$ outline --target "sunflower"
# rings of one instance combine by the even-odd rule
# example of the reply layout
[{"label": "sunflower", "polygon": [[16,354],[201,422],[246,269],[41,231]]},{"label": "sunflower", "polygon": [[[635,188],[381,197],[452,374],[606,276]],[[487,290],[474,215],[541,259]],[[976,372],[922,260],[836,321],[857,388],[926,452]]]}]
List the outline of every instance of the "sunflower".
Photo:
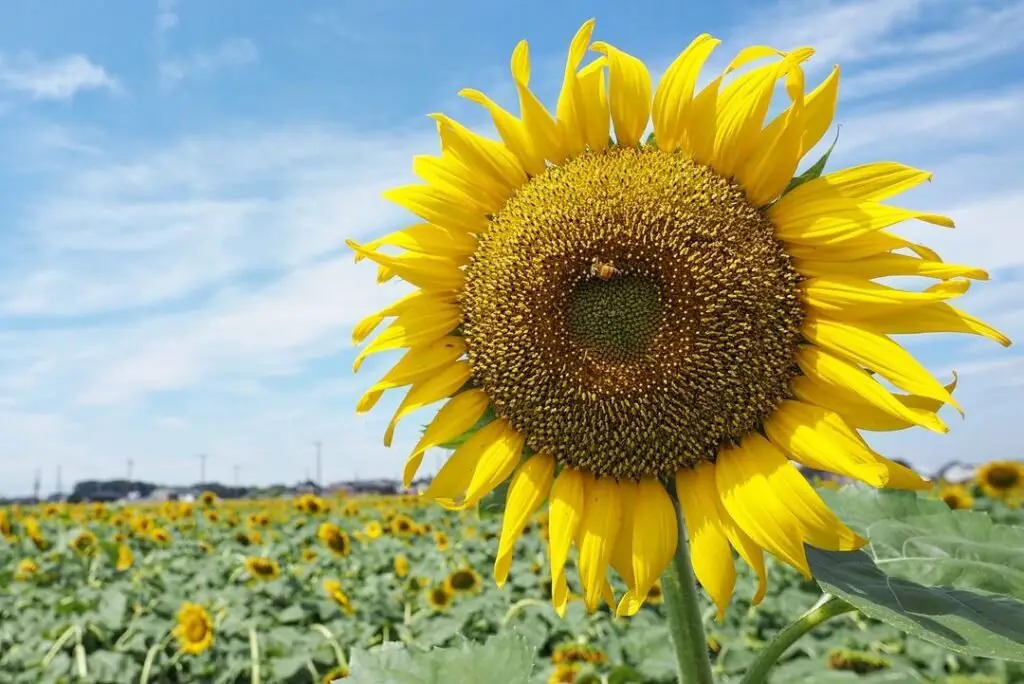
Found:
[{"label": "sunflower", "polygon": [[447,551],[450,547],[450,540],[447,534],[441,531],[436,531],[433,535],[434,542],[437,549],[442,552]]},{"label": "sunflower", "polygon": [[415,521],[403,514],[396,514],[389,523],[389,527],[392,534],[398,536],[408,536],[413,533],[416,527]]},{"label": "sunflower", "polygon": [[426,595],[426,601],[430,608],[437,612],[446,611],[453,601],[454,595],[445,585],[437,585],[427,590]]},{"label": "sunflower", "polygon": [[217,510],[214,509],[204,510],[204,516],[207,521],[214,524],[218,523],[220,520],[220,516]]},{"label": "sunflower", "polygon": [[555,665],[547,681],[548,684],[573,684],[577,679],[581,666],[579,662],[568,662]]},{"label": "sunflower", "polygon": [[[355,371],[370,354],[406,347],[405,356],[358,400],[357,411],[369,411],[388,388],[411,384],[383,436],[389,446],[399,420],[419,407],[446,400],[411,452],[403,474],[408,486],[428,449],[467,436],[430,483],[424,495],[450,508],[469,509],[511,476],[494,573],[499,586],[507,580],[514,544],[533,512],[548,498],[553,602],[562,611],[567,601],[566,558],[575,539],[587,609],[594,610],[604,594],[610,565],[629,587],[618,612],[636,612],[678,544],[674,490],[691,536],[694,572],[723,615],[736,585],[732,547],[760,576],[755,603],[766,593],[765,549],[810,578],[805,546],[851,551],[866,543],[831,512],[791,461],[883,487],[924,489],[930,486],[919,474],[872,451],[858,430],[948,429],[937,413],[942,405],[960,406],[945,387],[888,335],[942,332],[975,333],[1008,345],[1006,336],[947,303],[988,275],[978,268],[945,263],[934,252],[885,230],[909,218],[952,228],[948,217],[885,205],[882,201],[928,180],[931,174],[893,162],[872,163],[813,178],[793,180],[800,162],[830,128],[838,93],[839,67],[807,93],[802,64],[814,54],[810,47],[784,52],[760,45],[742,50],[708,86],[696,91],[702,67],[719,41],[701,34],[669,66],[655,89],[643,62],[605,42],[590,43],[595,22],[587,21],[572,40],[554,117],[528,88],[530,65],[526,41],[515,47],[511,65],[522,114],[518,119],[475,89],[460,93],[490,112],[502,141],[484,139],[443,114],[434,114],[442,153],[416,157],[413,169],[426,183],[392,189],[384,195],[425,221],[363,245],[349,241],[357,256],[376,262],[381,281],[397,276],[418,289],[357,324],[352,337],[360,343],[387,317],[394,321],[356,355]],[[874,281],[895,274],[935,279],[937,284],[916,293]],[[779,81],[790,101],[778,115],[766,120]],[[588,48],[600,56],[580,68]],[[893,395],[882,380],[905,392]]]},{"label": "sunflower", "polygon": [[988,496],[995,498],[1005,499],[1024,488],[1024,463],[1003,460],[990,462],[983,465],[977,470],[975,477],[983,492]]},{"label": "sunflower", "polygon": [[320,524],[317,535],[321,542],[331,550],[335,554],[342,557],[347,556],[351,551],[351,541],[347,533],[336,525],[325,522]]},{"label": "sunflower", "polygon": [[330,684],[336,680],[346,678],[349,676],[349,671],[347,667],[343,665],[339,665],[326,673],[322,679],[320,684]]},{"label": "sunflower", "polygon": [[307,562],[311,562],[316,560],[318,556],[316,549],[306,547],[302,550],[301,555],[302,560]]},{"label": "sunflower", "polygon": [[163,545],[170,543],[171,539],[170,533],[165,528],[157,527],[150,532],[150,538],[157,543]]},{"label": "sunflower", "polygon": [[365,525],[364,532],[367,537],[372,540],[380,538],[383,534],[383,527],[379,521],[370,521]]},{"label": "sunflower", "polygon": [[205,541],[200,541],[198,544],[198,548],[204,553],[208,554],[212,553],[214,549],[212,545]]},{"label": "sunflower", "polygon": [[16,567],[14,576],[17,581],[25,581],[36,575],[39,571],[39,566],[34,560],[25,558],[19,561]]},{"label": "sunflower", "polygon": [[393,563],[394,572],[397,578],[404,578],[408,575],[410,568],[409,562],[406,556],[402,554],[394,556]]},{"label": "sunflower", "polygon": [[336,580],[325,580],[322,586],[325,592],[331,600],[347,613],[351,614],[353,610],[350,600],[341,587],[341,583]]},{"label": "sunflower", "polygon": [[70,546],[78,553],[82,555],[92,555],[96,550],[98,541],[96,536],[90,530],[81,530],[74,536],[70,542]]},{"label": "sunflower", "polygon": [[939,496],[942,500],[949,508],[954,510],[963,509],[972,509],[975,502],[968,489],[960,485],[947,485],[940,488],[939,492]]},{"label": "sunflower", "polygon": [[177,640],[182,651],[194,655],[200,654],[210,647],[213,641],[213,623],[210,616],[204,607],[194,603],[186,602],[180,607],[177,617],[177,624],[172,631]]},{"label": "sunflower", "polygon": [[244,559],[244,566],[254,578],[265,580],[271,580],[280,576],[281,571],[278,562],[272,559],[261,556],[251,556]]},{"label": "sunflower", "polygon": [[482,585],[482,580],[480,574],[468,566],[457,569],[447,576],[444,583],[447,590],[452,594],[473,593],[478,592]]},{"label": "sunflower", "polygon": [[203,506],[208,507],[212,506],[216,503],[218,499],[217,495],[213,492],[208,490],[202,492],[199,497],[199,501]]},{"label": "sunflower", "polygon": [[122,572],[130,568],[133,564],[133,554],[129,546],[123,543],[118,546],[115,568],[117,572]]}]

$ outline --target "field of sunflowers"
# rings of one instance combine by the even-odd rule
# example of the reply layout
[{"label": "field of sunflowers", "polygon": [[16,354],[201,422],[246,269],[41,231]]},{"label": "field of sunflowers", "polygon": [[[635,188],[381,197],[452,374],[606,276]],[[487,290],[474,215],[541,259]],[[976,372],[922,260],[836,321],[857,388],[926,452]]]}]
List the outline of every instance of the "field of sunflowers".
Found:
[{"label": "field of sunflowers", "polygon": [[[545,549],[547,520],[536,515],[517,549],[510,581],[499,590],[490,579],[501,515],[491,500],[475,510],[455,514],[420,501],[416,496],[223,501],[208,492],[195,501],[129,505],[57,504],[0,509],[0,680],[11,684],[165,682],[255,683],[260,682],[384,682],[374,673],[384,660],[396,663],[395,650],[422,652],[448,646],[434,664],[441,675],[432,680],[419,662],[416,677],[387,679],[396,682],[497,682],[501,668],[528,657],[529,682],[673,682],[675,666],[656,585],[647,605],[634,618],[615,619],[606,606],[591,614],[575,599],[562,619],[551,608]],[[1023,665],[958,655],[853,612],[821,627],[786,653],[773,682],[944,682],[950,684],[1010,684],[1024,681]],[[704,612],[715,669],[726,677],[744,672],[767,639],[815,601],[820,589],[777,563],[770,568],[769,597],[757,608],[750,606],[755,582],[743,574],[737,597],[723,621],[716,621],[709,601]],[[1011,488],[1000,467],[980,468],[977,481],[939,488],[930,495],[954,507],[986,511],[996,522],[1021,524],[1019,477]],[[490,640],[486,671],[473,674],[475,645]]]}]

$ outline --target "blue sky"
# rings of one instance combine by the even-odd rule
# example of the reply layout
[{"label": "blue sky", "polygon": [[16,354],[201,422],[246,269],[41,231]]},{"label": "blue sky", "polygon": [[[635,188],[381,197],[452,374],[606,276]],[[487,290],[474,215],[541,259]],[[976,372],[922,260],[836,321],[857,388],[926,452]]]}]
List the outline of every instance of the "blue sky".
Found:
[{"label": "blue sky", "polygon": [[[411,155],[438,149],[427,113],[441,110],[484,129],[485,116],[455,95],[461,87],[477,87],[512,106],[508,58],[519,38],[530,40],[535,88],[552,105],[568,42],[583,19],[597,17],[597,35],[646,60],[656,76],[697,33],[708,31],[725,40],[711,68],[748,43],[818,47],[808,78],[819,81],[836,62],[844,68],[837,122],[843,125],[834,166],[891,158],[936,171],[935,181],[905,198],[906,204],[953,215],[959,228],[908,227],[949,260],[990,268],[994,280],[974,286],[962,303],[1018,340],[1024,337],[1024,143],[1018,130],[1024,115],[1024,3],[1004,0],[893,0],[618,3],[598,2],[225,2],[124,0],[104,6],[67,0],[7,0],[0,10],[0,378],[0,494],[28,493],[36,468],[42,469],[44,492],[52,489],[58,463],[66,486],[78,478],[122,476],[131,457],[136,477],[171,483],[190,483],[199,473],[198,453],[208,452],[207,475],[229,483],[236,463],[249,482],[295,481],[313,468],[313,440],[322,439],[325,479],[395,475],[427,414],[407,418],[391,450],[379,439],[397,396],[366,417],[354,416],[354,401],[391,359],[374,360],[353,377],[350,332],[355,321],[402,292],[396,287],[373,288],[373,270],[343,250],[344,237],[365,238],[412,221],[379,198],[382,189],[411,180]],[[906,344],[942,377],[957,368],[966,421],[950,415],[952,433],[943,438],[917,431],[873,440],[884,451],[928,469],[948,459],[1024,458],[1024,355],[979,338],[914,339]]]}]

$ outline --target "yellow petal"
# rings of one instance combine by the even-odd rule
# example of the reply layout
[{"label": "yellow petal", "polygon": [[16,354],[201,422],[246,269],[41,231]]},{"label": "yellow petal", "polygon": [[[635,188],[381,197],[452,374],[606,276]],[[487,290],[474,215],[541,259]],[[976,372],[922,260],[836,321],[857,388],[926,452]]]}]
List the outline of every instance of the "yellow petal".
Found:
[{"label": "yellow petal", "polygon": [[[875,423],[879,418],[873,415],[872,408],[896,421],[894,429],[902,429],[916,424],[938,433],[948,432],[947,426],[935,415],[935,411],[923,411],[910,408],[861,368],[816,347],[805,344],[798,350],[795,360],[806,377],[795,378],[792,387],[798,398],[836,411],[859,427],[863,418]],[[857,404],[868,404],[867,410]]]},{"label": "yellow petal", "polygon": [[454,303],[454,295],[432,295],[420,290],[416,290],[374,313],[367,316],[357,323],[352,332],[353,343],[358,344],[368,337],[385,318],[395,316],[404,311],[424,304],[437,303]]},{"label": "yellow petal", "polygon": [[605,42],[599,42],[592,44],[591,49],[607,56],[609,65],[609,93],[612,121],[617,143],[624,146],[637,146],[647,126],[651,110],[652,84],[647,68],[641,60]]},{"label": "yellow petal", "polygon": [[489,222],[484,211],[473,205],[459,194],[452,191],[447,191],[433,185],[419,185],[413,184],[390,189],[381,194],[384,198],[404,208],[428,222],[456,231],[481,232],[487,229]]},{"label": "yellow petal", "polygon": [[636,596],[645,597],[675,554],[678,540],[678,524],[674,505],[661,482],[654,478],[640,480],[633,505],[632,520],[632,564],[633,584],[631,588]]},{"label": "yellow petal", "polygon": [[801,118],[804,131],[802,139],[800,156],[803,156],[818,143],[830,127],[834,117],[836,106],[840,76],[840,66],[835,66],[827,78],[806,97],[804,109]]},{"label": "yellow petal", "polygon": [[392,323],[359,352],[353,364],[353,371],[358,371],[365,358],[372,354],[405,347],[411,348],[431,343],[445,336],[459,325],[462,319],[461,309],[454,303],[442,303],[437,300],[422,302],[430,305],[410,307],[400,312]]},{"label": "yellow petal", "polygon": [[862,326],[831,321],[810,313],[805,319],[802,329],[803,336],[813,343],[825,348],[841,358],[877,373],[898,387],[910,393],[930,397],[950,405],[962,413],[960,405],[930,373],[905,349],[884,335],[867,330]]},{"label": "yellow petal", "polygon": [[804,542],[829,550],[852,550],[862,547],[865,541],[846,527],[827,507],[799,472],[769,441],[753,432],[743,439],[739,447],[723,451],[716,462],[716,481],[727,512],[754,541],[809,577],[810,573],[803,546]]},{"label": "yellow petal", "polygon": [[558,609],[564,610],[568,597],[564,569],[572,542],[575,537],[584,513],[585,503],[585,491],[582,472],[569,468],[563,468],[553,483],[550,496],[549,515],[549,551],[551,570],[553,605]]},{"label": "yellow petal", "polygon": [[502,421],[494,420],[479,429],[454,451],[432,480],[423,495],[427,498],[439,501],[444,500],[455,500],[465,492],[482,456],[497,440],[501,439],[506,428]]},{"label": "yellow petal", "polygon": [[454,363],[439,372],[413,384],[396,411],[385,432],[384,445],[390,447],[397,424],[404,417],[410,413],[422,407],[449,397],[462,387],[471,378],[471,369],[468,359]]},{"label": "yellow petal", "polygon": [[888,483],[889,469],[876,459],[875,455],[838,414],[818,406],[793,400],[784,400],[764,423],[764,430],[769,440],[796,461],[808,467],[831,472],[862,481],[874,487],[883,487]]},{"label": "yellow petal", "polygon": [[924,306],[916,307],[909,312],[895,312],[891,314],[876,316],[864,321],[863,326],[879,333],[891,334],[950,333],[958,333],[979,335],[995,341],[1006,348],[1011,345],[1010,339],[1001,332],[977,318],[945,302],[933,302]]},{"label": "yellow petal", "polygon": [[480,460],[466,489],[464,501],[458,504],[459,509],[476,506],[480,500],[511,475],[521,460],[525,440],[525,436],[503,420],[497,421],[504,425],[505,429],[502,435]]},{"label": "yellow petal", "polygon": [[[589,47],[596,21],[591,19],[585,22],[577,32],[571,42],[564,71],[563,82],[557,102],[556,112],[562,141],[568,155],[573,158],[583,153],[586,143],[587,120],[590,114],[587,109],[583,88],[577,71]],[[607,123],[607,112],[597,112]]]},{"label": "yellow petal", "polygon": [[350,239],[345,242],[352,249],[373,261],[394,271],[397,275],[416,287],[433,291],[460,290],[464,282],[464,274],[458,264],[449,259],[414,253],[407,253],[397,256],[386,255],[366,249]]},{"label": "yellow petal", "polygon": [[814,277],[848,276],[866,279],[891,276],[912,275],[946,280],[959,277],[977,280],[988,280],[990,275],[982,269],[964,265],[949,264],[939,261],[924,259],[902,254],[880,253],[872,256],[846,261],[824,261],[804,259],[795,259],[794,266],[802,275]]},{"label": "yellow petal", "polygon": [[804,303],[816,310],[839,320],[855,320],[895,314],[900,317],[914,317],[917,310],[922,305],[958,297],[968,290],[969,280],[961,279],[943,281],[922,292],[908,291],[849,276],[835,275],[808,278],[800,284]]},{"label": "yellow petal", "polygon": [[366,392],[358,403],[357,414],[371,410],[385,390],[422,381],[443,367],[449,365],[465,353],[467,348],[464,340],[459,337],[448,336],[424,346],[413,348],[406,352],[396,365]]},{"label": "yellow petal", "polygon": [[607,577],[607,570],[611,554],[621,523],[621,505],[617,481],[610,478],[596,479],[589,475],[584,475],[586,501],[579,527],[579,568],[585,603],[589,613],[597,609]]},{"label": "yellow petal", "polygon": [[794,201],[801,201],[834,191],[844,196],[855,199],[879,202],[911,189],[932,178],[932,173],[904,165],[896,162],[887,161],[869,163],[832,172],[800,186],[792,191],[795,196]]},{"label": "yellow petal", "polygon": [[[826,197],[816,197],[812,200],[794,201],[790,198],[795,193],[789,193],[771,206],[766,213],[775,226],[777,236],[784,241],[804,245],[836,245],[907,220],[915,219],[941,226],[953,228],[954,224],[948,217],[889,206],[874,202],[853,199],[836,193]],[[811,185],[813,180],[799,187]]]},{"label": "yellow petal", "polygon": [[475,174],[452,153],[448,151],[440,156],[424,155],[415,155],[413,161],[413,171],[418,177],[456,199],[465,206],[474,208],[479,212],[485,214],[493,214],[499,209],[505,198],[499,189],[493,183],[481,182],[479,174]]},{"label": "yellow petal", "polygon": [[533,142],[521,120],[511,114],[481,92],[473,89],[462,89],[459,95],[486,108],[491,115],[495,127],[504,143],[516,156],[528,174],[536,176],[543,173],[546,168],[545,155]]},{"label": "yellow petal", "polygon": [[550,454],[541,453],[533,456],[524,462],[517,470],[508,488],[501,532],[494,569],[494,576],[498,587],[502,587],[507,579],[512,560],[514,547],[531,515],[536,511],[546,498],[551,487],[556,463]]},{"label": "yellow petal", "polygon": [[611,566],[622,578],[627,587],[631,588],[635,586],[633,567],[633,550],[634,516],[639,487],[639,483],[629,480],[624,480],[619,483],[620,502],[622,510],[622,519],[619,532],[610,559]]},{"label": "yellow petal", "polygon": [[796,171],[802,155],[804,95],[804,75],[800,66],[793,66],[787,76],[787,88],[793,104],[784,112],[783,124],[776,130],[767,129],[762,132],[752,133],[749,145],[749,158],[740,159],[737,168],[737,178],[751,202],[757,206],[763,206],[781,195],[790,182]]},{"label": "yellow petal", "polygon": [[431,114],[431,118],[437,122],[443,150],[452,152],[472,173],[481,174],[506,199],[527,180],[525,171],[514,154],[503,145],[479,135],[459,124],[449,117],[442,114]]},{"label": "yellow petal", "polygon": [[883,230],[877,230],[851,239],[829,244],[792,244],[787,246],[787,252],[796,259],[816,260],[830,263],[850,261],[881,254],[898,249],[908,249],[924,259],[941,262],[941,259],[937,253],[921,244],[915,243]]},{"label": "yellow petal", "polygon": [[530,65],[528,43],[524,39],[517,44],[511,58],[511,70],[519,98],[523,127],[535,147],[548,159],[558,164],[566,158],[566,153],[561,140],[561,134],[557,124],[545,107],[528,87],[530,75]]},{"label": "yellow petal", "polygon": [[683,469],[676,474],[676,489],[684,515],[686,528],[691,548],[691,561],[696,578],[717,606],[719,621],[723,619],[735,588],[736,572],[730,545],[722,519],[725,514],[714,476],[714,465],[702,464],[695,469]]},{"label": "yellow petal", "polygon": [[578,76],[586,122],[585,139],[587,147],[593,152],[602,152],[608,147],[610,119],[608,99],[605,78],[605,73],[608,63],[608,59],[602,55],[581,69]]},{"label": "yellow petal", "polygon": [[[785,55],[779,62],[756,68],[736,79],[723,90],[719,98],[712,165],[720,174],[734,178],[741,169],[741,165],[754,153],[772,97],[776,81],[814,54],[811,48],[800,48]],[[802,97],[802,80],[800,89]]]},{"label": "yellow petal", "polygon": [[707,34],[701,34],[675,59],[662,76],[655,93],[652,108],[652,118],[657,144],[662,151],[671,152],[679,148],[684,142],[688,118],[691,113],[694,90],[701,71],[712,51],[721,42]]},{"label": "yellow petal", "polygon": [[[386,245],[414,252],[443,257],[463,264],[477,249],[477,239],[471,234],[447,229],[427,223],[422,223],[393,232],[365,244],[363,248],[373,252]],[[365,258],[363,254],[357,253],[357,260]]]},{"label": "yellow petal", "polygon": [[426,429],[407,460],[403,472],[403,486],[409,487],[422,461],[423,456],[428,449],[451,441],[465,434],[484,414],[489,404],[489,398],[482,389],[470,389],[455,395],[441,408]]}]

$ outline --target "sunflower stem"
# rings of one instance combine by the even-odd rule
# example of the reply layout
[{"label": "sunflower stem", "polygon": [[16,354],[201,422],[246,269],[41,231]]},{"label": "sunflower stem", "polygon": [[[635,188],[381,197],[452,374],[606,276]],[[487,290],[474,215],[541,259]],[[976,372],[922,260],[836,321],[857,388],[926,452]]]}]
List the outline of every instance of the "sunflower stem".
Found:
[{"label": "sunflower stem", "polygon": [[819,625],[834,617],[855,610],[853,606],[838,597],[828,594],[823,594],[819,601],[799,618],[782,630],[761,652],[739,684],[761,684],[767,681],[767,674],[788,648],[803,636]]},{"label": "sunflower stem", "polygon": [[675,650],[680,684],[713,684],[713,680],[696,581],[693,573],[685,527],[678,502],[673,496],[679,533],[677,548],[672,562],[662,576],[666,610],[668,614],[670,631]]}]

